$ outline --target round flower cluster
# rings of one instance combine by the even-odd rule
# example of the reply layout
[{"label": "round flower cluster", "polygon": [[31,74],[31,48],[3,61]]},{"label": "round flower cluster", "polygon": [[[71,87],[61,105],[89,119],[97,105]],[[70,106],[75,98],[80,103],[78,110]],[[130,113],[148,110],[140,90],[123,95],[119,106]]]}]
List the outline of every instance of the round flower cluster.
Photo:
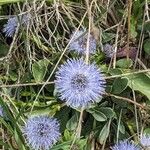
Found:
[{"label": "round flower cluster", "polygon": [[113,56],[115,53],[113,46],[109,44],[105,44],[103,47],[103,52],[105,53],[106,57],[110,57],[109,58],[113,57]]},{"label": "round flower cluster", "polygon": [[62,65],[61,66],[56,73],[56,79],[55,83],[56,89],[58,92],[61,100],[65,101],[67,105],[76,108],[85,107],[92,103],[92,102],[96,102],[100,100],[105,91],[105,83],[106,83],[103,75],[98,67],[94,64],[87,64],[81,59],[69,59],[71,60],[67,60],[67,62]]},{"label": "round flower cluster", "polygon": [[12,37],[14,34],[18,25],[19,23],[19,25],[23,25],[26,24],[26,26],[29,22],[31,17],[31,14],[27,14],[21,15],[19,13],[19,15],[8,19],[7,23],[4,25],[3,31],[7,37]]},{"label": "round flower cluster", "polygon": [[32,148],[36,150],[40,150],[42,149],[47,150],[53,146],[59,139],[60,138],[59,125],[58,121],[56,119],[46,116],[33,116],[35,117],[31,117],[27,120],[26,124],[23,129],[23,132],[26,138],[27,142]]},{"label": "round flower cluster", "polygon": [[150,136],[146,134],[145,134],[140,138],[140,142],[143,147],[149,147],[150,149]]},{"label": "round flower cluster", "polygon": [[135,145],[136,144],[131,143],[126,140],[125,141],[121,141],[110,149],[115,150],[140,150],[140,148]]},{"label": "round flower cluster", "polygon": [[89,38],[89,52],[90,54],[94,54],[96,51],[96,41],[93,35],[91,33],[89,37],[88,36],[88,34],[87,34],[85,29],[82,30],[80,30],[76,32],[74,31],[71,36],[72,41],[69,46],[69,50],[72,51],[74,51],[80,54],[84,54],[86,53],[87,43],[87,39]]}]

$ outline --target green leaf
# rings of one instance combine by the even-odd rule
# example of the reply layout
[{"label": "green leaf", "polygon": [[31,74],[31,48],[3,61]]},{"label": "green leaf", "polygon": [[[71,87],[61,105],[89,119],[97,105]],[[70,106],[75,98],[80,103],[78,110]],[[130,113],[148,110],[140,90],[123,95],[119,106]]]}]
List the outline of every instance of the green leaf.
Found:
[{"label": "green leaf", "polygon": [[67,122],[66,127],[67,129],[72,131],[76,129],[78,122],[78,115],[76,114],[74,115],[73,115],[71,119]]},{"label": "green leaf", "polygon": [[6,56],[9,50],[9,48],[10,47],[6,46],[6,44],[2,44],[1,42],[0,47],[0,57]]},{"label": "green leaf", "polygon": [[123,58],[123,59],[118,60],[116,63],[117,66],[121,68],[130,68],[133,64],[132,60],[130,59]]},{"label": "green leaf", "polygon": [[100,144],[103,144],[108,137],[109,133],[109,123],[107,122],[102,129],[99,135],[99,138]]},{"label": "green leaf", "polygon": [[117,94],[119,94],[125,90],[128,85],[128,79],[126,78],[116,78],[113,83],[112,89],[112,93]]},{"label": "green leaf", "polygon": [[112,67],[109,72],[112,76],[114,75],[118,75],[122,74],[122,70],[119,68],[112,69]]},{"label": "green leaf", "polygon": [[150,54],[150,39],[149,39],[145,41],[144,44],[144,50],[149,56]]},{"label": "green leaf", "polygon": [[130,26],[131,38],[134,38],[132,39],[136,38],[137,34],[136,29],[136,24],[137,20],[133,17],[131,17],[131,22]]},{"label": "green leaf", "polygon": [[125,134],[125,127],[122,121],[121,121],[119,125],[119,131],[123,134]]},{"label": "green leaf", "polygon": [[80,150],[84,150],[84,148],[87,142],[87,139],[80,139],[80,140],[76,142]]},{"label": "green leaf", "polygon": [[18,76],[16,72],[14,71],[10,71],[9,74],[9,76],[12,81],[16,81]]},{"label": "green leaf", "polygon": [[145,32],[149,32],[150,30],[150,21],[146,22],[145,22],[144,26],[144,30]]},{"label": "green leaf", "polygon": [[71,141],[66,141],[68,142],[64,142],[60,144],[58,144],[52,147],[51,150],[63,150],[61,149],[66,150],[70,148]]},{"label": "green leaf", "polygon": [[71,139],[71,133],[66,129],[65,128],[64,135],[64,139],[67,141]]},{"label": "green leaf", "polygon": [[133,75],[128,76],[129,81],[128,83],[129,87],[133,89],[134,90],[138,91],[142,93],[146,96],[147,96],[150,101],[150,79],[146,74],[142,73],[139,74]]},{"label": "green leaf", "polygon": [[150,128],[145,128],[144,130],[144,134],[149,135],[150,135]]},{"label": "green leaf", "polygon": [[107,120],[107,119],[106,115],[99,110],[93,109],[88,109],[90,110],[86,110],[90,113],[91,113],[94,118],[98,121],[102,122]]},{"label": "green leaf", "polygon": [[104,114],[106,114],[104,115],[108,118],[111,118],[115,116],[115,113],[112,108],[106,107],[100,107],[99,110],[100,111]]},{"label": "green leaf", "polygon": [[33,76],[36,82],[40,82],[43,81],[44,78],[46,73],[49,62],[47,59],[43,59],[41,60],[40,60],[36,62],[32,65],[32,70]]}]

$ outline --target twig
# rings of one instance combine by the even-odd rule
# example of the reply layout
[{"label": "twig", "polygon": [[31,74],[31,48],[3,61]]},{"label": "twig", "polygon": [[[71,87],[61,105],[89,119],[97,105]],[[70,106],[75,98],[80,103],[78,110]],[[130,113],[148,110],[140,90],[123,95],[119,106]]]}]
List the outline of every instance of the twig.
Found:
[{"label": "twig", "polygon": [[112,76],[104,77],[106,79],[110,79],[114,78],[123,77],[125,76],[138,74],[143,73],[150,72],[150,69],[145,69],[147,70],[141,70],[136,72],[132,72],[123,74],[117,75]]},{"label": "twig", "polygon": [[30,86],[38,85],[42,85],[46,84],[44,85],[54,84],[54,82],[41,82],[39,83],[22,83],[18,84],[4,85],[0,85],[0,88],[6,88],[17,87]]},{"label": "twig", "polygon": [[128,28],[127,41],[127,52],[126,50],[127,54],[127,59],[129,59],[129,52],[130,40],[131,32],[130,28],[131,24],[130,22],[131,18],[131,12],[132,4],[132,0],[128,0]]},{"label": "twig", "polygon": [[115,98],[124,100],[137,106],[138,107],[142,108],[143,109],[149,109],[149,108],[138,103],[131,99],[119,96],[113,94],[107,93],[105,93],[105,95],[115,97]]}]

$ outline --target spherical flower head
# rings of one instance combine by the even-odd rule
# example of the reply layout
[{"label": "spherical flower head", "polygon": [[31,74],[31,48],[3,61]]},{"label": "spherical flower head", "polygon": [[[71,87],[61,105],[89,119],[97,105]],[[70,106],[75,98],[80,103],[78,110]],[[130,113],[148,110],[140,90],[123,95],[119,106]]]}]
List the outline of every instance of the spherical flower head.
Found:
[{"label": "spherical flower head", "polygon": [[109,44],[105,44],[103,47],[103,52],[105,53],[106,57],[110,57],[109,58],[113,57],[113,56],[115,52],[113,46]]},{"label": "spherical flower head", "polygon": [[21,24],[28,25],[30,23],[31,19],[31,17],[32,17],[30,13],[29,13],[22,15],[22,18],[20,18],[21,22]]},{"label": "spherical flower head", "polygon": [[[75,30],[71,35],[71,37],[72,41],[69,46],[69,50],[72,51],[74,51],[78,53],[79,54],[85,54],[86,52],[87,44],[88,32],[87,34],[85,29],[81,29],[83,30],[80,30],[75,33]],[[90,54],[94,54],[96,51],[96,41],[93,35],[91,34],[90,33],[89,40],[89,52]]]},{"label": "spherical flower head", "polygon": [[126,141],[122,141],[117,144],[113,147],[110,149],[115,150],[139,150],[141,149],[136,146],[136,145],[129,142],[125,140]]},{"label": "spherical flower head", "polygon": [[16,30],[18,22],[17,19],[17,17],[12,17],[14,18],[9,18],[7,24],[4,25],[4,27],[3,31],[7,37],[12,37],[14,34]]},{"label": "spherical flower head", "polygon": [[19,23],[19,25],[22,24],[20,25],[26,24],[26,26],[29,21],[31,16],[31,14],[25,14],[23,15],[19,15],[8,19],[7,23],[4,25],[3,32],[5,33],[6,37],[12,37],[14,34],[18,25]]},{"label": "spherical flower head", "polygon": [[28,143],[33,149],[38,150],[44,149],[45,150],[49,150],[53,145],[54,144],[59,140],[60,136],[59,128],[59,124],[57,120],[53,118],[46,116],[33,116],[28,119],[24,128],[23,127],[23,132],[26,138]]},{"label": "spherical flower head", "polygon": [[145,134],[140,138],[140,142],[142,146],[146,147],[150,147],[150,135]]},{"label": "spherical flower head", "polygon": [[67,105],[72,107],[77,108],[85,107],[89,105],[94,102],[98,102],[101,99],[102,95],[105,91],[105,83],[106,83],[103,75],[99,69],[97,67],[95,64],[85,64],[85,62],[81,59],[78,60],[74,59],[69,59],[71,60],[67,60],[67,62],[60,67],[56,73],[56,79],[55,83],[56,91],[57,91],[59,95],[61,100],[66,102]]}]

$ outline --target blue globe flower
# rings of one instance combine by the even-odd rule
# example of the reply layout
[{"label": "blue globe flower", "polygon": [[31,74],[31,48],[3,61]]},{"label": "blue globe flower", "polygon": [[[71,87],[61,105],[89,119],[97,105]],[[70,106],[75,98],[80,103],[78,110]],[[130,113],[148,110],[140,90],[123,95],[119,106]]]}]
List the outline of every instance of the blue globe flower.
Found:
[{"label": "blue globe flower", "polygon": [[61,66],[56,73],[56,79],[55,83],[56,91],[57,91],[59,95],[61,100],[66,102],[67,105],[72,107],[77,108],[85,107],[92,103],[92,102],[96,102],[100,101],[101,98],[103,93],[105,92],[105,83],[106,83],[103,75],[101,72],[97,67],[95,64],[91,64],[87,65],[82,59],[77,60],[73,59],[69,59],[65,64],[61,65]]},{"label": "blue globe flower", "polygon": [[34,117],[30,117],[27,121],[26,124],[23,129],[23,132],[26,138],[27,142],[33,149],[38,150],[42,150],[40,149],[47,150],[53,146],[59,139],[60,138],[59,125],[58,121],[56,119],[48,117],[49,116],[32,116]]},{"label": "blue globe flower", "polygon": [[150,147],[150,135],[144,134],[146,135],[144,135],[140,138],[140,142],[142,146],[146,147]]},{"label": "blue globe flower", "polygon": [[117,144],[113,147],[110,149],[115,150],[140,150],[140,148],[135,145],[131,143],[126,140],[124,141],[122,141]]},{"label": "blue globe flower", "polygon": [[[71,35],[71,37],[72,41],[69,46],[69,50],[71,51],[75,51],[80,54],[84,54],[86,53],[86,49],[87,43],[88,34],[87,34],[85,29],[84,29],[77,31],[75,35],[75,30]],[[96,41],[93,35],[90,34],[89,39],[89,53],[90,53],[92,54],[96,52]],[[73,40],[72,38],[73,36]]]},{"label": "blue globe flower", "polygon": [[12,37],[14,34],[16,30],[17,25],[18,21],[17,23],[17,18],[15,17],[11,18],[10,18],[7,23],[7,24],[4,25],[4,27],[3,31],[7,37]]},{"label": "blue globe flower", "polygon": [[18,23],[21,25],[26,24],[26,26],[29,22],[31,15],[32,14],[25,14],[23,15],[19,15],[8,19],[8,21],[4,26],[3,31],[7,37],[12,37],[14,34],[18,25]]},{"label": "blue globe flower", "polygon": [[109,57],[110,58],[114,56],[115,52],[113,46],[109,44],[105,44],[103,47],[103,52],[105,53],[106,57]]}]

